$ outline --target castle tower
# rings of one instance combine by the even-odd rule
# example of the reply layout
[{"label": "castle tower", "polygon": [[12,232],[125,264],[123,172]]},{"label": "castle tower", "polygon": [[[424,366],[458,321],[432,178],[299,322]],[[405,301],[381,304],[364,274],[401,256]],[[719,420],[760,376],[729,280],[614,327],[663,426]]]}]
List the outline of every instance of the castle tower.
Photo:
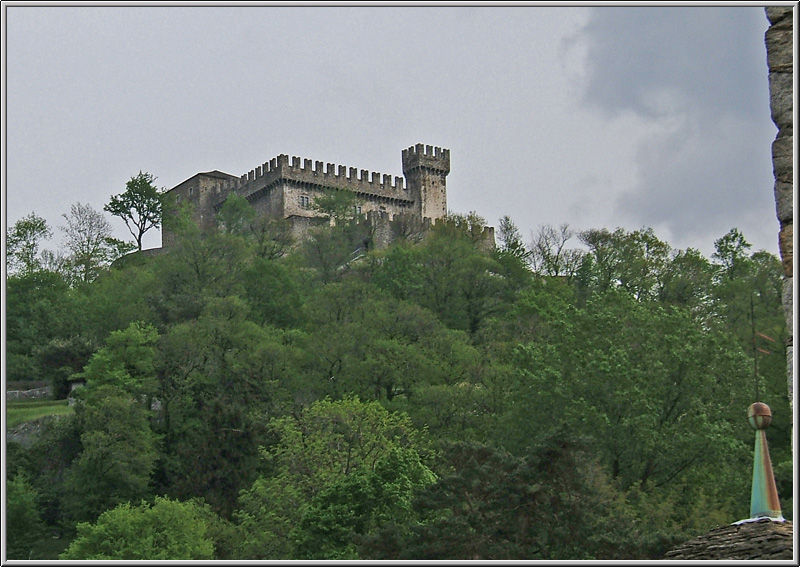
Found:
[{"label": "castle tower", "polygon": [[447,212],[446,187],[446,177],[450,170],[450,150],[421,144],[416,145],[402,151],[402,165],[407,187],[414,200],[414,212],[421,218],[439,219],[446,216]]}]

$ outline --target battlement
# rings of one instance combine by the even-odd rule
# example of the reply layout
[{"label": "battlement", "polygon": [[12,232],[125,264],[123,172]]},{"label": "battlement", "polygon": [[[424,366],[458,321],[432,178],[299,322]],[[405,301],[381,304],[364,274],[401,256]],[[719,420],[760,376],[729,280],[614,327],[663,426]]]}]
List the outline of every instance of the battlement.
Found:
[{"label": "battlement", "polygon": [[410,201],[413,199],[403,177],[390,175],[372,171],[306,159],[296,156],[281,154],[235,179],[217,181],[214,185],[216,193],[223,199],[232,191],[245,196],[270,186],[280,180],[294,181],[324,188],[348,190],[363,194]]},{"label": "battlement", "polygon": [[403,173],[407,174],[411,171],[417,168],[424,168],[434,170],[446,174],[450,173],[450,153],[449,149],[420,144],[415,145],[402,151],[402,159]]}]

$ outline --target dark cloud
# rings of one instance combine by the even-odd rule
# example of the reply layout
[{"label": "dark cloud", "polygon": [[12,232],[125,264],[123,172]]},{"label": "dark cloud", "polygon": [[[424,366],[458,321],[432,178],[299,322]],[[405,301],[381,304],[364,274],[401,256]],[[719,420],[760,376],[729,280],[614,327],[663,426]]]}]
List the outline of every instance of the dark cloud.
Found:
[{"label": "dark cloud", "polygon": [[642,226],[661,227],[674,246],[683,242],[712,241],[734,226],[754,225],[762,233],[748,235],[762,242],[775,227],[770,147],[776,131],[770,120],[764,32],[768,25],[762,8],[650,8],[629,9],[605,8],[592,10],[584,35],[587,70],[582,102],[611,119],[632,113],[648,125],[653,134],[642,138],[636,153],[636,185],[620,193],[615,203],[618,215]]},{"label": "dark cloud", "polygon": [[[661,115],[659,100],[669,97],[678,109],[712,108],[720,111],[752,115],[759,112],[763,105],[766,83],[765,65],[766,53],[763,47],[763,35],[768,25],[763,8],[754,7],[722,8],[700,7],[659,7],[613,8],[592,8],[588,25],[582,30],[587,48],[588,77],[584,96],[587,103],[612,112],[631,110],[652,117]],[[753,71],[763,75],[763,82],[753,82]]]}]

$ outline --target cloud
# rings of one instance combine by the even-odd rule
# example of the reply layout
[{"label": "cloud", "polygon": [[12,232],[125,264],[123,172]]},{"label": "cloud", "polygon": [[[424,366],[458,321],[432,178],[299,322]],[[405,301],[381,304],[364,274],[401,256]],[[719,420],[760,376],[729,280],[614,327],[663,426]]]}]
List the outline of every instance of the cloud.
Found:
[{"label": "cloud", "polygon": [[[584,102],[613,113],[629,110],[651,117],[661,117],[666,112],[709,109],[753,116],[764,100],[766,72],[762,84],[751,82],[748,71],[755,68],[765,70],[766,53],[763,47],[763,34],[768,24],[762,8],[641,7],[637,8],[596,8],[591,10],[588,25],[582,30],[587,46],[587,80]],[[753,49],[754,42],[762,45],[763,57],[758,57],[759,49]],[[761,27],[761,34],[752,33]]]},{"label": "cloud", "polygon": [[760,241],[768,237],[769,221],[775,221],[769,148],[776,132],[770,121],[766,61],[763,34],[768,24],[762,8],[675,8],[593,9],[582,34],[585,64],[582,103],[612,123],[631,114],[643,120],[652,134],[640,138],[635,156],[636,182],[618,195],[615,205],[620,216],[657,229],[663,238],[675,246],[691,241],[712,242],[732,227],[754,222],[765,227],[763,233],[745,236]]}]

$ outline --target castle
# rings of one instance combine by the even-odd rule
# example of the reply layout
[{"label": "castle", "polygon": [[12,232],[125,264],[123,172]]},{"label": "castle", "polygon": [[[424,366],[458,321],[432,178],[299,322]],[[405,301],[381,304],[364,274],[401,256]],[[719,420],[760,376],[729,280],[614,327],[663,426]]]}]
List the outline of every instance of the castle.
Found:
[{"label": "castle", "polygon": [[[259,217],[287,219],[296,238],[302,236],[308,228],[319,223],[322,215],[312,207],[314,199],[331,190],[353,191],[357,202],[355,214],[374,227],[377,245],[387,244],[412,221],[420,226],[426,226],[447,215],[446,178],[450,170],[450,150],[428,145],[417,144],[402,151],[403,178],[360,169],[335,165],[311,160],[292,157],[282,154],[239,177],[218,171],[198,173],[166,192],[166,198],[181,206],[190,203],[193,220],[202,228],[213,228],[217,223],[217,214],[229,195],[236,194],[246,198]],[[175,234],[166,229],[162,233],[162,248],[174,246]]]}]

